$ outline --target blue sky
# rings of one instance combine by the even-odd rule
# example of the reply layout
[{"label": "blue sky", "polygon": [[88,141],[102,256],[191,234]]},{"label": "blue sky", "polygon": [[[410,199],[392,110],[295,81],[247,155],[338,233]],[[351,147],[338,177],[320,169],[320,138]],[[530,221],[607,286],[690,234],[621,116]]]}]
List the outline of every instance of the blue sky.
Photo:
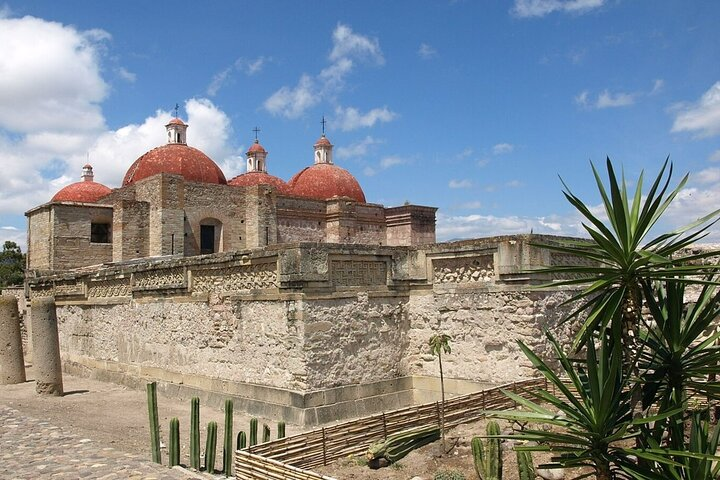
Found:
[{"label": "blue sky", "polygon": [[98,181],[117,188],[128,166],[142,153],[165,142],[164,126],[178,102],[182,118],[189,122],[188,143],[208,153],[230,178],[244,171],[244,155],[258,126],[261,144],[269,151],[268,171],[286,180],[312,161],[312,145],[320,135],[322,115],[328,119],[327,134],[335,146],[335,162],[356,175],[370,202],[393,206],[408,202],[438,207],[438,240],[527,232],[580,235],[579,220],[562,196],[558,174],[589,204],[599,204],[588,161],[602,165],[607,155],[634,181],[642,169],[653,175],[668,155],[679,173],[690,172],[690,181],[667,217],[667,226],[683,224],[720,206],[720,1],[591,0],[283,2],[10,1],[0,5],[0,157],[4,180],[0,193],[0,241],[13,240],[25,247],[25,211],[48,200],[63,186],[77,180],[88,157]]}]

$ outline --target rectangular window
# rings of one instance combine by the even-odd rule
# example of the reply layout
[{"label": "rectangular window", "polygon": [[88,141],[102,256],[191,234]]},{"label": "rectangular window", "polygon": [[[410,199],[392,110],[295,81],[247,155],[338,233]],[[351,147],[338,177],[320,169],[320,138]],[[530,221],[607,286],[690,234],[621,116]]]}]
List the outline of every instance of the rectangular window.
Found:
[{"label": "rectangular window", "polygon": [[91,243],[111,243],[111,228],[110,224],[106,223],[91,223],[91,237],[90,239]]}]

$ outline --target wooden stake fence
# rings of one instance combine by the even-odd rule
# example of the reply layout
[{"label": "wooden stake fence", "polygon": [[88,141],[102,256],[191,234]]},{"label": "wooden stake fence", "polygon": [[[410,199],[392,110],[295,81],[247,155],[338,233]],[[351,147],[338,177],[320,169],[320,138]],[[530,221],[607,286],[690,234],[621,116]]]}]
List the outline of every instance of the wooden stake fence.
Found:
[{"label": "wooden stake fence", "polygon": [[[414,427],[439,425],[439,403],[431,402],[373,415],[257,445],[236,452],[236,478],[240,480],[313,480],[317,479],[334,480],[317,474],[307,469],[324,465],[341,458],[365,452],[371,443],[384,439],[389,435]],[[481,419],[484,411],[514,408],[516,403],[504,395],[501,390],[508,390],[525,397],[530,397],[530,392],[540,388],[548,388],[545,378],[518,382],[453,398],[445,402],[445,427],[448,428]]]}]

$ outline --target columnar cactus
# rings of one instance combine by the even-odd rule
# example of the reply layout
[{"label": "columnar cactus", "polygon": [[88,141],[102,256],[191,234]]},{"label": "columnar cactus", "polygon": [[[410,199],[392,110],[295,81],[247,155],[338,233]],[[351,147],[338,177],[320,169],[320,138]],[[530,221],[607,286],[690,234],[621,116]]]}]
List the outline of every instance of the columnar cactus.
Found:
[{"label": "columnar cactus", "polygon": [[286,426],[284,421],[280,421],[277,425],[277,438],[280,439],[285,437],[286,435]]},{"label": "columnar cactus", "polygon": [[150,432],[152,457],[152,462],[161,463],[160,442],[160,432],[158,420],[157,396],[156,389],[157,385],[155,381],[146,385]]},{"label": "columnar cactus", "polygon": [[531,453],[527,451],[517,451],[518,476],[519,480],[534,480],[536,476],[535,470],[532,458]]},{"label": "columnar cactus", "polygon": [[263,443],[269,442],[271,437],[271,432],[270,428],[267,424],[263,424]]},{"label": "columnar cactus", "polygon": [[257,418],[251,418],[250,422],[249,439],[249,446],[252,446],[257,445],[258,423],[258,422]]},{"label": "columnar cactus", "polygon": [[237,436],[237,449],[240,450],[245,449],[247,444],[247,440],[246,435],[244,431],[240,431]]},{"label": "columnar cactus", "polygon": [[229,477],[231,474],[233,455],[233,401],[229,399],[225,401],[225,417],[224,434],[223,457],[223,470],[225,477]]},{"label": "columnar cactus", "polygon": [[207,437],[205,455],[205,467],[206,471],[210,473],[214,473],[215,467],[216,448],[217,436],[217,423],[213,421],[208,423],[207,430]]},{"label": "columnar cactus", "polygon": [[[472,451],[474,459],[475,469],[478,475],[481,480],[502,480],[502,451],[500,447],[500,438],[489,438],[484,448],[481,438],[476,437],[471,440]],[[487,425],[487,432],[488,436],[493,436],[500,435],[500,428],[496,421],[490,421]]]},{"label": "columnar cactus", "polygon": [[169,466],[172,467],[180,464],[180,451],[179,428],[179,420],[176,416],[170,420],[169,437]]},{"label": "columnar cactus", "polygon": [[200,470],[200,426],[199,398],[194,396],[191,400],[190,438],[190,467],[197,470]]}]

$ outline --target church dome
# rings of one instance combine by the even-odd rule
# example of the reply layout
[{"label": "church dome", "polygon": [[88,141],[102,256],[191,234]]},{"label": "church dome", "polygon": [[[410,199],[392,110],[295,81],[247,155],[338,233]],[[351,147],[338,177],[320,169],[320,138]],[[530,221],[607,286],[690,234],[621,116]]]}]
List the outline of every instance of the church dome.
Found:
[{"label": "church dome", "polygon": [[228,181],[228,185],[240,187],[259,185],[268,185],[276,189],[278,193],[287,193],[288,189],[287,183],[281,179],[265,172],[251,171],[237,176]]},{"label": "church dome", "polygon": [[123,186],[127,185],[159,173],[168,173],[182,175],[187,181],[220,184],[226,184],[225,176],[219,167],[206,155],[198,149],[182,144],[167,144],[149,151],[136,160],[127,171],[123,181]]},{"label": "church dome", "polygon": [[168,137],[168,144],[153,149],[141,156],[130,166],[123,180],[123,187],[148,177],[161,173],[167,173],[181,175],[188,181],[206,183],[227,184],[224,174],[214,161],[198,149],[188,146],[186,142],[186,132],[188,125],[178,118],[173,118],[166,126]]},{"label": "church dome", "polygon": [[83,167],[82,181],[71,184],[63,188],[54,195],[51,200],[53,202],[59,202],[63,201],[74,202],[94,203],[101,198],[111,193],[111,189],[104,185],[93,181],[93,175],[92,166],[88,164]]},{"label": "church dome", "polygon": [[317,163],[304,169],[295,175],[288,183],[289,190],[292,195],[300,196],[323,200],[335,197],[348,197],[358,202],[365,203],[366,201],[364,193],[358,182],[352,174],[346,170],[331,163]]}]

